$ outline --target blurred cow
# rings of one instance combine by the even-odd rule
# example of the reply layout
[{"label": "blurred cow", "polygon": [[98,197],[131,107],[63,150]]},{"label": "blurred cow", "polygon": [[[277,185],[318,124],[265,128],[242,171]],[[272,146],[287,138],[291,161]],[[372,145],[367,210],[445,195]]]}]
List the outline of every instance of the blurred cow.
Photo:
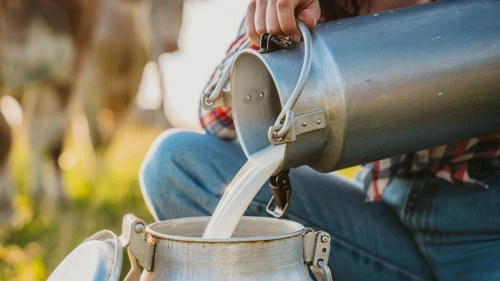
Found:
[{"label": "blurred cow", "polygon": [[[95,147],[105,143],[97,123],[98,110],[103,107],[109,107],[116,119],[120,119],[133,102],[138,89],[144,67],[148,60],[156,59],[161,52],[176,50],[182,12],[182,0],[0,0],[0,96],[9,95],[17,99],[23,107],[31,148],[31,171],[30,192],[36,199],[44,193],[52,203],[64,204],[66,200],[58,160],[62,150],[64,134],[69,122],[67,110],[72,97],[78,98],[88,119],[90,135]],[[0,220],[7,220],[13,213],[12,203],[13,189],[9,176],[8,157],[12,139],[12,134],[7,122],[0,112]],[[42,162],[51,162],[52,171],[42,170]]]}]

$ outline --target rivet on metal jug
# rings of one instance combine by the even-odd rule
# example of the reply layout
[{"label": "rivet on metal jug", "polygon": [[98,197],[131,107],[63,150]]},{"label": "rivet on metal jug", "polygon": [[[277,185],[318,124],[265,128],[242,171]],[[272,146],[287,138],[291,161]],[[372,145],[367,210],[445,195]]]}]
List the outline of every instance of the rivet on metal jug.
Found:
[{"label": "rivet on metal jug", "polygon": [[[118,281],[120,276],[123,256],[122,249],[127,248],[132,267],[124,281],[180,281],[184,280],[251,281],[271,280],[280,281],[311,281],[307,265],[318,281],[331,281],[331,274],[327,265],[330,251],[330,237],[328,233],[321,231],[316,232],[292,221],[258,217],[243,217],[231,239],[201,239],[210,217],[186,218],[159,222],[146,226],[144,221],[130,214],[124,217],[121,237],[119,237],[109,231],[102,231],[89,238],[71,253],[50,276],[48,281]],[[144,268],[142,275],[139,265]]]},{"label": "rivet on metal jug", "polygon": [[[232,70],[225,73],[217,87],[210,87],[202,97],[202,105],[207,108],[224,105],[231,106],[240,142],[246,154],[249,155],[271,144],[287,146],[281,170],[307,165],[320,172],[328,172],[432,147],[497,131],[500,125],[500,0],[463,0],[443,1],[371,15],[324,23],[314,28],[310,35],[305,25],[298,23],[305,41],[294,48],[262,53],[251,49],[241,50],[233,62]],[[230,78],[230,90],[221,90]]]}]

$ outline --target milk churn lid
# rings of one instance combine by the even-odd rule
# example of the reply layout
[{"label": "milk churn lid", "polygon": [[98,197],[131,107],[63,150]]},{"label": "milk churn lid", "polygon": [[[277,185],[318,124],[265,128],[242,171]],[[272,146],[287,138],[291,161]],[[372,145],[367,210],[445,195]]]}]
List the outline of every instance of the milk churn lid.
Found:
[{"label": "milk churn lid", "polygon": [[123,256],[122,246],[118,237],[113,233],[109,231],[102,231],[95,234],[89,238],[69,254],[55,270],[48,279],[48,281],[65,281],[69,280],[78,281],[118,281],[121,273]]}]

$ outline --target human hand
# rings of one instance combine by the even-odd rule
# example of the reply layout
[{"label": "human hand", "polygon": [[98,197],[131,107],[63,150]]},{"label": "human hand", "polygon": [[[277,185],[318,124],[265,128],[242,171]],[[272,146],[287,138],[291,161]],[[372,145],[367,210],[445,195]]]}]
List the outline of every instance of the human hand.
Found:
[{"label": "human hand", "polygon": [[246,23],[247,33],[252,42],[252,44],[258,46],[260,42],[260,36],[265,33],[276,35],[282,37],[288,37],[296,42],[300,41],[301,35],[296,23],[297,18],[303,22],[310,29],[315,26],[321,15],[320,5],[318,0],[253,0],[248,6],[247,10]]}]

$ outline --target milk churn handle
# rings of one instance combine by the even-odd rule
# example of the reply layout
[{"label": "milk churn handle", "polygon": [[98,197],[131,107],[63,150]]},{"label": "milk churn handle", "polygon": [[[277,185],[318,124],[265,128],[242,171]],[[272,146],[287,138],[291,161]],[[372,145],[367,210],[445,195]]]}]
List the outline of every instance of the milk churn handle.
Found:
[{"label": "milk churn handle", "polygon": [[206,110],[214,106],[214,102],[219,98],[222,93],[224,88],[228,82],[230,78],[230,74],[232,66],[236,57],[238,53],[245,49],[250,47],[251,43],[250,39],[246,39],[242,45],[236,51],[234,56],[231,61],[226,67],[221,75],[220,79],[216,80],[209,85],[205,90],[203,94],[202,101],[202,105]]},{"label": "milk churn handle", "polygon": [[130,260],[131,266],[130,270],[126,276],[123,281],[139,281],[141,276],[141,271],[138,262],[136,258],[133,254],[131,249],[129,248],[127,248],[128,255]]},{"label": "milk churn handle", "polygon": [[282,140],[291,131],[293,124],[293,119],[294,115],[292,110],[301,94],[309,75],[312,63],[312,40],[311,35],[306,25],[302,21],[297,21],[297,24],[302,34],[304,42],[305,50],[304,59],[300,75],[296,85],[290,97],[285,104],[274,125],[269,131],[271,135],[268,138],[276,140]]},{"label": "milk churn handle", "polygon": [[322,272],[320,273],[316,273],[315,275],[317,279],[322,278],[326,281],[332,281],[332,279],[331,272],[329,267],[323,260],[319,260],[321,261],[318,261],[318,266],[320,266],[322,270]]}]

